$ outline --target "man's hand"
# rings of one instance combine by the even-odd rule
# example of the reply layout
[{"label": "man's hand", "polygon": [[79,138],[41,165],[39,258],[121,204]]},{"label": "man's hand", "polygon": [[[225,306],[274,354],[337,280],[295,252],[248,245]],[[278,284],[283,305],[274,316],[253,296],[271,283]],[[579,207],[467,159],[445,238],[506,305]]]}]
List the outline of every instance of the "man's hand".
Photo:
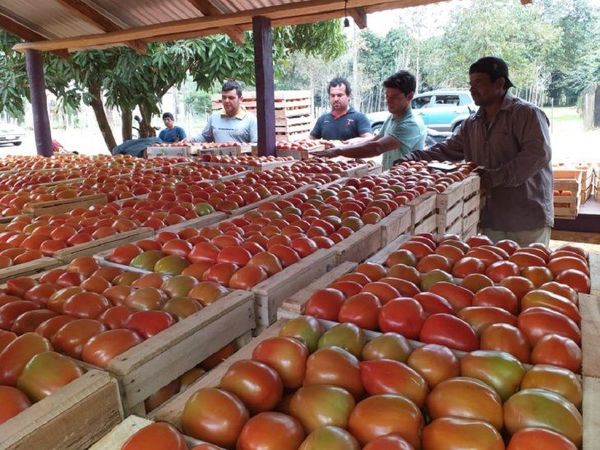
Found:
[{"label": "man's hand", "polygon": [[180,144],[185,145],[191,145],[192,143],[191,139],[187,138],[182,139],[184,140],[179,141]]},{"label": "man's hand", "polygon": [[339,156],[338,152],[338,148],[335,147],[330,149],[325,150],[321,150],[309,153],[313,156],[318,157],[330,158],[334,157]]},{"label": "man's hand", "polygon": [[398,159],[393,162],[393,165],[398,165],[405,162],[411,161],[412,159],[409,154]]},{"label": "man's hand", "polygon": [[485,190],[489,191],[493,187],[493,183],[491,174],[490,170],[489,170],[482,166],[479,166],[474,169],[474,172],[478,174],[480,177],[480,184],[482,189]]}]

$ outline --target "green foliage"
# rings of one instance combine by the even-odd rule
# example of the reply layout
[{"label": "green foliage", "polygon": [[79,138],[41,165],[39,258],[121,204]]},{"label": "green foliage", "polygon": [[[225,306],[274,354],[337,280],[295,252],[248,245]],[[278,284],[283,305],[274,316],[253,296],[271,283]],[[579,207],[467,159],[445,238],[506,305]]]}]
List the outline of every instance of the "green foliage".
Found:
[{"label": "green foliage", "polygon": [[211,95],[206,91],[198,89],[195,83],[191,82],[183,85],[182,91],[184,104],[185,104],[187,109],[197,115],[203,115],[211,111]]}]

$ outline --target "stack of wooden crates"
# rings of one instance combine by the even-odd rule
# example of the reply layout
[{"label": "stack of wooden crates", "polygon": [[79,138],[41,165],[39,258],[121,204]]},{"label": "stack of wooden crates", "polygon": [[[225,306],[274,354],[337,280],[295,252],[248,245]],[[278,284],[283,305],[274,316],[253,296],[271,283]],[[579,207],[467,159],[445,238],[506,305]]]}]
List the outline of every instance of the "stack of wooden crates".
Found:
[{"label": "stack of wooden crates", "polygon": [[[285,141],[290,142],[302,139],[307,138],[312,126],[313,121],[312,94],[310,90],[291,90],[289,91],[275,91],[274,95],[275,99],[275,119],[276,137],[277,141]],[[256,114],[257,105],[256,92],[244,92],[242,105],[251,113]],[[212,110],[218,110],[222,108],[221,95],[215,95],[212,99]]]},{"label": "stack of wooden crates", "polygon": [[594,167],[590,164],[584,164],[568,166],[563,164],[553,166],[553,193],[554,213],[556,218],[567,219],[575,219],[579,213],[580,207],[593,195],[595,174]]},{"label": "stack of wooden crates", "polygon": [[477,234],[480,212],[483,201],[480,190],[480,180],[479,176],[472,174],[464,180],[450,185],[446,191],[436,195],[437,229],[438,234],[456,234],[466,238],[471,236]]}]

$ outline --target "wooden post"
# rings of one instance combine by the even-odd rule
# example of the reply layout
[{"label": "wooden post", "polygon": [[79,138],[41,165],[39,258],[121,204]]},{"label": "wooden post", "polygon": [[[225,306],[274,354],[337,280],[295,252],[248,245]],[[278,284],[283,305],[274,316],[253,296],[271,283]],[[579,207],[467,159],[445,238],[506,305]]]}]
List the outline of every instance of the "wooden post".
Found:
[{"label": "wooden post", "polygon": [[273,51],[271,22],[270,18],[259,16],[253,18],[253,31],[256,85],[257,109],[258,133],[258,147],[259,155],[276,155],[274,93],[273,62],[272,50]]},{"label": "wooden post", "polygon": [[27,49],[25,53],[26,67],[28,77],[33,117],[34,132],[37,151],[37,155],[48,156],[53,156],[51,132],[50,128],[45,87],[43,63],[42,55],[39,51]]}]

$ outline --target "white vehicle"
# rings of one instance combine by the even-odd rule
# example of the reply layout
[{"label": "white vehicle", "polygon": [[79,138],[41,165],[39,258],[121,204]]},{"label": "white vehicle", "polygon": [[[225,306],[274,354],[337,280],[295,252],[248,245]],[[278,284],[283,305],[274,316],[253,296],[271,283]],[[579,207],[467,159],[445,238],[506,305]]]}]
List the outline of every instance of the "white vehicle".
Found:
[{"label": "white vehicle", "polygon": [[0,123],[0,145],[5,144],[12,144],[16,146],[21,145],[25,133],[23,129],[17,126],[5,123]]}]

